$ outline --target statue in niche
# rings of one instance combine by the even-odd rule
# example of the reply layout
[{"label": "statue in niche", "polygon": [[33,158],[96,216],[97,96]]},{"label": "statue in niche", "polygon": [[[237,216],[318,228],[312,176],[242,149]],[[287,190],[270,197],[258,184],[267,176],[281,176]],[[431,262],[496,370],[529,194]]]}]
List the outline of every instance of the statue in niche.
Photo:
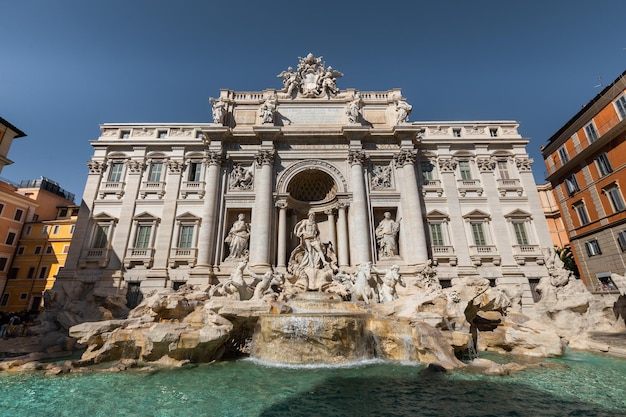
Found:
[{"label": "statue in niche", "polygon": [[315,218],[315,213],[310,211],[307,218],[297,223],[294,228],[294,234],[300,239],[300,243],[291,253],[288,264],[288,271],[292,276],[292,280],[296,281],[295,285],[304,290],[325,290],[333,281],[333,276],[337,269],[337,258],[331,243],[322,243],[319,236],[319,230]]},{"label": "statue in niche", "polygon": [[375,189],[391,188],[391,165],[382,166],[384,165],[374,165],[372,172],[373,175],[371,181],[372,188]]},{"label": "statue in niche", "polygon": [[259,117],[262,118],[262,124],[273,124],[277,105],[276,101],[276,97],[273,95],[266,99],[264,103],[260,106],[260,113]]},{"label": "statue in niche", "polygon": [[397,283],[406,288],[406,285],[402,277],[399,273],[399,269],[398,265],[394,265],[388,269],[379,269],[375,267],[372,267],[372,271],[376,274],[383,277],[379,280],[382,282],[379,289],[379,300],[381,303],[390,302],[398,298],[398,295],[396,289]]},{"label": "statue in niche", "polygon": [[392,220],[390,212],[385,212],[382,220],[381,220],[376,228],[375,233],[379,250],[378,255],[380,259],[386,259],[398,257],[398,252],[397,237],[400,226],[400,220],[398,221]]},{"label": "statue in niche", "polygon": [[407,103],[404,99],[396,97],[395,102],[397,115],[396,120],[396,125],[404,124],[408,121],[408,117],[412,110],[412,106]]},{"label": "statue in niche", "polygon": [[361,115],[360,113],[362,106],[362,102],[359,91],[357,92],[354,97],[352,101],[349,102],[346,108],[346,113],[349,124],[359,124]]},{"label": "statue in niche", "polygon": [[246,168],[242,167],[240,164],[236,164],[233,168],[230,174],[230,190],[251,190],[253,186],[254,174],[254,164],[252,164]]},{"label": "statue in niche", "polygon": [[276,77],[283,78],[284,91],[286,92],[288,96],[292,96],[294,91],[298,92],[301,82],[301,78],[299,73],[295,72],[292,67],[288,67],[288,71],[283,71]]},{"label": "statue in niche", "polygon": [[213,122],[216,124],[223,124],[225,119],[226,109],[226,103],[223,99],[219,98],[220,99],[209,98],[209,100],[212,105],[212,112]]},{"label": "statue in niche", "polygon": [[303,253],[303,256],[300,262],[300,267],[309,267],[317,269],[329,264],[326,258],[319,235],[319,230],[315,218],[315,213],[310,211],[307,218],[297,223],[294,229],[294,233],[300,240],[300,246],[296,250],[300,248]]},{"label": "statue in niche", "polygon": [[229,246],[230,251],[229,255],[225,261],[241,259],[246,257],[248,253],[248,246],[250,235],[250,224],[245,221],[245,214],[240,213],[237,220],[233,224],[226,237],[225,241]]}]

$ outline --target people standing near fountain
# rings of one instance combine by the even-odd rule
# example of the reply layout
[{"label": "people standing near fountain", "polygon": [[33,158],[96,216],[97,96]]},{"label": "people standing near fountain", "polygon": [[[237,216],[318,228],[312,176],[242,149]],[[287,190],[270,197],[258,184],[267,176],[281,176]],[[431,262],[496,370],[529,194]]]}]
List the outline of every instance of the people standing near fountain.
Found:
[{"label": "people standing near fountain", "polygon": [[246,256],[250,234],[250,225],[245,220],[245,214],[240,213],[237,220],[233,224],[225,240],[225,242],[229,244],[230,253],[226,260],[235,260],[244,258]]},{"label": "people standing near fountain", "polygon": [[379,269],[375,267],[371,267],[373,272],[382,277],[381,279],[382,283],[379,290],[380,302],[383,303],[392,301],[398,298],[398,295],[396,289],[396,285],[399,284],[404,287],[407,287],[402,277],[399,273],[399,265],[394,265],[388,269]]},{"label": "people standing near fountain", "polygon": [[385,212],[383,218],[379,223],[375,231],[377,241],[379,249],[379,259],[393,258],[398,256],[397,236],[400,228],[400,220],[396,221],[391,218],[391,212]]}]

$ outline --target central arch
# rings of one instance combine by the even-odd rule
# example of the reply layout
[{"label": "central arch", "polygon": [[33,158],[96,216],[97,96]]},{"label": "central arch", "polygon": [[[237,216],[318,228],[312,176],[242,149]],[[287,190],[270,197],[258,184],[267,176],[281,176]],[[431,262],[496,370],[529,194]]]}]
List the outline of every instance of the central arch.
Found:
[{"label": "central arch", "polygon": [[301,177],[301,173],[309,172],[311,176],[315,175],[327,182],[327,178],[332,180],[336,188],[335,193],[347,193],[347,182],[341,172],[333,165],[325,161],[317,159],[309,159],[294,163],[282,172],[279,176],[276,187],[278,194],[287,195],[293,187],[291,184],[295,178],[298,182],[307,178],[306,174]]}]

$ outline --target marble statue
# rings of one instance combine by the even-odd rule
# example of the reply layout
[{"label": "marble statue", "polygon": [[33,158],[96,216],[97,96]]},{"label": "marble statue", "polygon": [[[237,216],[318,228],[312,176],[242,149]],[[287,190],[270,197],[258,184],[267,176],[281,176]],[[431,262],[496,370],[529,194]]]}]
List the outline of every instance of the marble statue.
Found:
[{"label": "marble statue", "polygon": [[245,221],[245,214],[240,213],[230,229],[226,238],[225,241],[229,246],[230,250],[229,256],[225,260],[234,260],[244,258],[247,254],[250,235],[250,224]]},{"label": "marble statue", "polygon": [[253,164],[246,168],[242,167],[239,163],[233,167],[233,169],[230,174],[230,190],[250,190],[253,188],[254,174],[254,164]]},{"label": "marble statue", "polygon": [[275,294],[275,291],[271,288],[274,286],[279,286],[283,285],[284,281],[282,275],[273,271],[268,271],[261,275],[255,273],[248,268],[247,267],[246,272],[256,281],[251,285],[254,286],[254,293],[251,299],[255,299],[259,300],[264,298],[264,296],[271,294]]},{"label": "marble statue", "polygon": [[292,67],[288,67],[288,71],[283,71],[276,77],[283,78],[284,91],[286,92],[288,96],[292,96],[294,91],[298,92],[301,82],[301,78],[299,73],[295,72]]},{"label": "marble statue", "polygon": [[355,274],[352,291],[352,301],[357,301],[361,300],[368,304],[371,302],[376,303],[379,301],[375,290],[370,283],[371,279],[372,262],[365,262],[360,264]]},{"label": "marble statue", "polygon": [[406,123],[408,121],[408,117],[412,110],[412,106],[407,103],[404,99],[400,98],[396,98],[395,102],[397,115],[396,120],[396,124],[398,125]]},{"label": "marble statue", "polygon": [[219,98],[218,99],[210,98],[209,100],[212,105],[212,112],[213,122],[216,124],[223,124],[225,119],[226,109],[226,103],[223,99]]},{"label": "marble statue", "polygon": [[406,288],[406,285],[402,277],[399,273],[399,269],[398,265],[394,265],[388,269],[379,269],[373,266],[372,267],[372,271],[376,274],[382,276],[381,281],[382,283],[379,290],[379,300],[381,303],[390,302],[398,298],[398,295],[396,289],[397,283]]},{"label": "marble statue", "polygon": [[396,221],[391,218],[391,212],[384,212],[384,218],[379,223],[375,231],[377,241],[379,250],[378,254],[380,259],[385,259],[397,257],[398,253],[397,236],[399,231],[400,221]]},{"label": "marble statue", "polygon": [[273,95],[266,99],[264,103],[260,106],[260,113],[259,117],[262,118],[262,124],[273,124],[277,105],[276,101],[276,97]]},{"label": "marble statue", "polygon": [[300,251],[303,255],[299,263],[300,267],[309,267],[317,269],[329,264],[326,258],[324,249],[320,240],[318,227],[315,218],[315,213],[310,211],[307,218],[298,222],[294,228],[294,233],[300,240],[300,244],[293,252]]},{"label": "marble statue", "polygon": [[352,101],[349,102],[346,108],[346,113],[349,124],[358,124],[361,116],[362,100],[359,93],[357,92],[354,97]]},{"label": "marble statue", "polygon": [[247,265],[247,261],[245,260],[239,262],[236,267],[230,275],[228,280],[222,283],[216,285],[210,289],[209,294],[210,297],[216,297],[223,296],[242,301],[251,299],[254,293],[245,281],[243,272]]},{"label": "marble statue", "polygon": [[329,66],[320,77],[321,83],[321,93],[323,94],[336,95],[339,91],[336,86],[336,78],[342,77],[343,75],[342,73],[335,70],[330,66]]}]

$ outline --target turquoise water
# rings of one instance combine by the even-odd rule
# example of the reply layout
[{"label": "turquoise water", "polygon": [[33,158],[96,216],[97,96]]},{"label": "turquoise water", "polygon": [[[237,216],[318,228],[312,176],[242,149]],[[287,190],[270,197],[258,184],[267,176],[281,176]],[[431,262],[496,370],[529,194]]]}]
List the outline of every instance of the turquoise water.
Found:
[{"label": "turquoise water", "polygon": [[269,367],[247,360],[220,363],[178,369],[142,372],[71,374],[47,378],[38,373],[20,374],[0,374],[0,416],[34,416],[108,416],[363,416],[626,416],[626,361],[592,354],[571,353],[564,357],[550,361],[563,366],[528,370],[513,375],[496,377],[461,372],[433,373],[425,372],[424,366],[369,362],[342,368],[287,368]]}]

